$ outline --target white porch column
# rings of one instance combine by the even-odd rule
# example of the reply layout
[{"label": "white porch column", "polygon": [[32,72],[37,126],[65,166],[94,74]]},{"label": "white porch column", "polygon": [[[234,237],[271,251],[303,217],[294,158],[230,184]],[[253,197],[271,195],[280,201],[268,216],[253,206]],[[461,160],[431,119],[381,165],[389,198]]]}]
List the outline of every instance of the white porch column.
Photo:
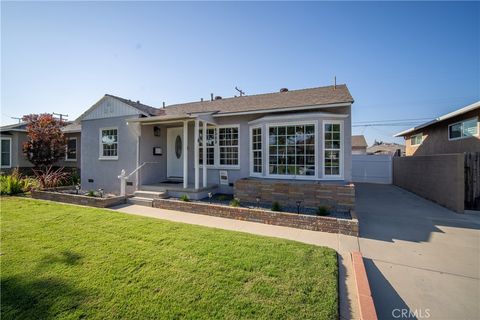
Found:
[{"label": "white porch column", "polygon": [[206,167],[207,159],[206,161],[207,155],[206,141],[207,131],[207,122],[203,121],[203,129],[202,142],[203,150],[202,154],[203,160],[203,175],[202,173],[203,179],[203,187],[206,188],[207,186],[207,165]]},{"label": "white porch column", "polygon": [[194,183],[195,185],[195,189],[198,190],[199,188],[199,120],[195,119],[194,140],[194,163],[195,179]]},{"label": "white porch column", "polygon": [[188,121],[184,119],[183,124],[183,188],[187,189],[188,185]]}]

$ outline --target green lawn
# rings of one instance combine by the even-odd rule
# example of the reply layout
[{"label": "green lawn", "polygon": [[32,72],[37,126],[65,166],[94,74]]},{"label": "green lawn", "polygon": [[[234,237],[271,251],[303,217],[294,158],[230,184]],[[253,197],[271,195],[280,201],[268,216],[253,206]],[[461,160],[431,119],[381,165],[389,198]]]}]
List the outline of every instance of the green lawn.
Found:
[{"label": "green lawn", "polygon": [[201,318],[236,319],[240,318],[311,319],[336,319],[338,314],[336,254],[334,250],[283,240],[128,215],[106,210],[59,204],[28,199],[2,197],[1,202],[1,319],[46,319],[50,318],[73,319],[144,319]]}]

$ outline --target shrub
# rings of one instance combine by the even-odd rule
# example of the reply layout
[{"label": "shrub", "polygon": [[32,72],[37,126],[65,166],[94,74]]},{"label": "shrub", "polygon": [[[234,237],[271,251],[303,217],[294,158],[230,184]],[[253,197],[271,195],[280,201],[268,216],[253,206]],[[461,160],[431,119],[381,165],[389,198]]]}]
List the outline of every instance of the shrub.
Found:
[{"label": "shrub", "polygon": [[229,199],[229,197],[227,196],[228,195],[222,194],[218,196],[218,200],[223,201],[225,201]]},{"label": "shrub", "polygon": [[282,208],[280,204],[276,201],[272,203],[272,205],[271,210],[274,211],[282,211]]},{"label": "shrub", "polygon": [[62,185],[65,181],[69,173],[63,171],[63,168],[53,169],[51,165],[43,169],[33,169],[34,173],[42,189],[43,188],[55,188]]},{"label": "shrub", "polygon": [[240,205],[240,200],[236,198],[235,198],[231,200],[230,205],[230,206],[235,207],[239,207]]},{"label": "shrub", "polygon": [[190,200],[190,199],[187,194],[183,194],[182,197],[181,195],[179,199],[182,201],[187,202],[191,201]]},{"label": "shrub", "polygon": [[94,190],[89,190],[86,194],[86,196],[95,197],[96,195]]},{"label": "shrub", "polygon": [[66,185],[70,186],[79,184],[80,182],[80,176],[77,169],[75,168],[70,172],[68,173],[66,178],[63,184]]},{"label": "shrub", "polygon": [[21,176],[18,170],[19,169],[14,169],[14,170],[11,175],[5,176],[1,176],[0,183],[0,192],[1,194],[10,195],[18,194],[23,192],[23,184]]},{"label": "shrub", "polygon": [[24,177],[26,178],[22,178],[23,186],[23,192],[29,192],[33,190],[36,190],[40,188],[40,184],[38,180],[34,178],[30,177]]},{"label": "shrub", "polygon": [[318,208],[316,214],[320,216],[325,216],[329,214],[329,208],[325,206],[321,206],[319,207]]}]

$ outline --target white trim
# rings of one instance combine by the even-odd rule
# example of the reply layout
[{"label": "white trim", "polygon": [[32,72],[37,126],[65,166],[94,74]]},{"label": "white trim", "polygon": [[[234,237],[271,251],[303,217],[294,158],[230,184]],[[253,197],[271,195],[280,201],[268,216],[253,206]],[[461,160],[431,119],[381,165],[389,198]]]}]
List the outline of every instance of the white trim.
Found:
[{"label": "white trim", "polygon": [[478,101],[474,103],[460,109],[456,110],[452,112],[439,117],[435,119],[415,127],[405,130],[394,135],[394,137],[404,136],[405,135],[412,132],[417,130],[431,125],[432,124],[443,121],[448,119],[465,113],[480,107],[480,101]]},{"label": "white trim", "polygon": [[[453,141],[465,139],[474,137],[478,137],[480,133],[478,118],[477,116],[459,121],[448,125],[447,132],[447,136],[449,141]],[[477,126],[477,132],[475,135],[469,136],[463,136],[463,126],[464,122],[467,122],[472,120],[476,120]],[[461,130],[462,136],[457,138],[450,138],[450,127],[457,124],[461,124]]]},{"label": "white trim", "polygon": [[[218,130],[216,130],[216,135],[217,135],[216,139],[215,164],[215,169],[223,169],[227,170],[232,169],[240,169],[241,161],[241,133],[240,124],[228,124],[226,125],[219,125],[214,127]],[[219,132],[221,128],[237,128],[238,132],[238,142],[237,146],[238,152],[238,164],[236,165],[224,165],[220,164],[220,155]]]},{"label": "white trim", "polygon": [[[119,141],[119,134],[118,127],[102,127],[104,128],[99,128],[99,160],[118,160],[119,148],[120,146]],[[102,131],[104,131],[105,130],[117,130],[117,156],[103,156],[103,150],[102,135]]]},{"label": "white trim", "polygon": [[[266,145],[266,159],[268,159],[266,163],[265,178],[279,179],[304,180],[317,180],[318,170],[317,160],[318,158],[318,145],[317,141],[318,137],[317,133],[318,131],[318,120],[312,120],[308,121],[299,121],[285,122],[271,123],[267,123],[265,127],[265,132],[267,144]],[[314,145],[314,164],[315,170],[314,175],[309,176],[305,175],[292,175],[270,174],[269,171],[270,147],[269,142],[269,132],[270,127],[285,126],[295,126],[297,125],[314,125],[315,144]]]},{"label": "white trim", "polygon": [[[344,166],[345,156],[344,143],[345,139],[344,130],[344,120],[322,120],[322,135],[323,133],[322,142],[323,142],[322,147],[322,178],[319,180],[344,180]],[[325,172],[325,127],[326,124],[340,124],[340,148],[339,171],[339,175],[326,175]]]},{"label": "white trim", "polygon": [[[65,148],[66,148],[65,155],[65,161],[72,162],[76,162],[78,159],[78,142],[77,137],[68,137],[67,140],[67,144]],[[68,142],[71,140],[75,140],[75,151],[76,149],[75,155],[75,159],[69,159],[68,156]]]},{"label": "white trim", "polygon": [[[145,115],[143,116],[149,117],[149,114],[146,113],[141,110],[134,107],[112,96],[106,95],[105,95],[95,103],[88,109],[79,116],[78,118],[74,120],[75,123],[79,123],[81,121],[86,117],[94,110],[105,100],[109,98],[113,99],[134,110],[135,110],[135,113]],[[97,120],[95,119],[88,119],[91,120]],[[119,115],[122,116],[126,116],[124,115]]]},{"label": "white trim", "polygon": [[273,108],[254,110],[250,111],[230,112],[218,113],[211,115],[214,117],[235,116],[239,115],[243,115],[263,113],[273,113],[289,111],[295,111],[306,110],[326,108],[341,107],[346,107],[351,106],[352,103],[348,102],[349,103],[337,103],[333,104],[315,105],[303,106],[295,107]]},{"label": "white trim", "polygon": [[[206,140],[207,132],[207,122],[205,121],[203,121],[202,128],[202,133],[203,131],[202,138],[202,154],[203,162],[206,162],[207,154]],[[207,186],[207,167],[206,165],[202,167],[202,175],[203,187],[206,188]]]},{"label": "white trim", "polygon": [[[423,142],[423,132],[419,132],[421,133],[418,133],[409,137],[410,142],[410,146],[412,147],[421,145]],[[421,136],[421,142],[416,144],[412,144],[412,142],[411,142],[413,137],[417,137],[415,136]]]},{"label": "white trim", "polygon": [[195,190],[199,190],[199,120],[197,119],[195,120],[194,129],[194,182]]},{"label": "white trim", "polygon": [[258,119],[253,120],[247,123],[254,125],[253,124],[269,121],[286,121],[305,118],[319,117],[341,118],[346,118],[349,116],[345,114],[336,114],[324,112],[313,112],[311,113],[301,113],[285,115],[275,115],[262,117]]},{"label": "white trim", "polygon": [[2,164],[1,167],[2,168],[11,168],[12,166],[12,138],[10,137],[1,137],[0,140],[8,140],[9,142],[9,165],[7,166]]},{"label": "white trim", "polygon": [[[185,190],[188,186],[188,121],[184,119],[183,124],[183,157],[184,155],[183,164],[183,187]],[[168,144],[168,139],[167,142]]]},{"label": "white trim", "polygon": [[[260,125],[253,125],[249,127],[249,154],[250,172],[250,176],[255,177],[261,177],[263,176],[265,171],[264,160],[265,156],[264,151],[264,141],[263,137],[264,135],[264,131],[265,131],[262,124],[258,124]],[[252,141],[253,137],[253,130],[256,129],[260,129],[261,131],[261,144],[262,148],[260,149],[262,156],[262,173],[254,172],[253,167],[254,169],[253,145]]]}]

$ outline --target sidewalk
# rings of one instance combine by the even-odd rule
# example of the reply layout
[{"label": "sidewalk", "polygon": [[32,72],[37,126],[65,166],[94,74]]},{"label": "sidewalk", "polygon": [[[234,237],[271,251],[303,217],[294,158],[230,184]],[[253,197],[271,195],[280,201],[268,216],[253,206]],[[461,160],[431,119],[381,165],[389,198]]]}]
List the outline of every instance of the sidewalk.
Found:
[{"label": "sidewalk", "polygon": [[248,233],[259,235],[288,239],[314,245],[330,247],[338,252],[339,260],[339,285],[340,307],[340,319],[358,319],[358,309],[354,275],[351,261],[350,252],[359,250],[357,237],[305,230],[238,220],[229,219],[196,214],[153,208],[135,205],[123,205],[112,208],[114,210],[125,213],[179,222]]}]

